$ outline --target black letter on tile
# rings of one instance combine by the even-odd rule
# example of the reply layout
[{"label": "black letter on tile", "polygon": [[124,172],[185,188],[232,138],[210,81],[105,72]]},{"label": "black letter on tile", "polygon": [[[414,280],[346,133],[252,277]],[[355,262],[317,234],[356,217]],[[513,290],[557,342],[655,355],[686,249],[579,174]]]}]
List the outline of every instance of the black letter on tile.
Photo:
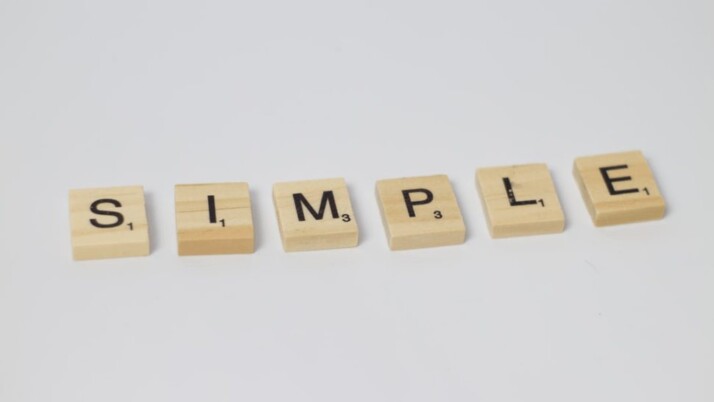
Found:
[{"label": "black letter on tile", "polygon": [[216,211],[215,202],[215,197],[212,195],[208,195],[207,197],[209,213],[209,222],[212,223],[217,223]]},{"label": "black letter on tile", "polygon": [[[422,205],[427,204],[433,201],[433,193],[426,189],[410,189],[404,190],[402,192],[408,213],[409,217],[416,217],[414,209],[414,205]],[[427,197],[422,200],[415,201],[411,199],[411,193],[422,193]]]},{"label": "black letter on tile", "polygon": [[635,188],[626,189],[622,190],[616,190],[613,185],[614,182],[629,181],[633,179],[629,176],[625,176],[617,177],[613,178],[609,176],[608,171],[612,170],[616,170],[627,169],[629,165],[616,165],[618,166],[603,167],[599,169],[607,187],[610,195],[619,195],[624,194],[635,193],[639,192],[639,189]]},{"label": "black letter on tile", "polygon": [[518,201],[515,197],[514,191],[511,183],[509,177],[502,178],[504,186],[506,190],[510,206],[514,206],[533,205],[538,203],[538,200],[530,200]]},{"label": "black letter on tile", "polygon": [[107,224],[101,223],[94,218],[90,219],[90,224],[98,228],[110,228],[117,227],[123,224],[124,220],[124,216],[120,213],[115,211],[111,211],[101,210],[98,208],[100,204],[104,204],[105,203],[110,204],[116,207],[122,207],[121,203],[117,200],[113,199],[100,199],[93,202],[90,207],[90,211],[95,214],[100,215],[112,216],[116,218],[116,222]]},{"label": "black letter on tile", "polygon": [[304,221],[306,220],[303,206],[307,208],[311,215],[317,220],[322,220],[324,216],[326,208],[329,202],[331,214],[333,219],[339,218],[339,214],[337,210],[336,203],[333,191],[325,191],[324,190],[320,204],[319,211],[317,213],[307,200],[302,193],[293,194],[293,198],[299,221]]}]

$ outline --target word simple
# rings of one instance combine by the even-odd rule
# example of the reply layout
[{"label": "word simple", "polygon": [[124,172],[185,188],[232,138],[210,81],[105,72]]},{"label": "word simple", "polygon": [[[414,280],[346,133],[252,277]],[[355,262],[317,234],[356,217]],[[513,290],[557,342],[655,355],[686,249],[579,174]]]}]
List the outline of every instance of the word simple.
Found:
[{"label": "word simple", "polygon": [[[461,244],[465,241],[465,226],[456,196],[447,175],[379,180],[376,184],[376,194],[390,250],[400,250]],[[175,209],[178,255],[197,255],[253,253],[255,249],[253,221],[248,183],[209,183],[175,185]],[[81,260],[149,255],[150,247],[143,186],[119,187],[69,190],[69,202],[73,259]],[[523,165],[483,168],[476,170],[476,187],[480,195],[489,230],[493,238],[558,233],[564,230],[565,218],[556,189],[546,164]],[[359,232],[346,183],[342,178],[276,183],[273,187],[273,200],[285,252],[355,247],[359,241]],[[576,158],[574,165],[574,175],[594,224],[604,226],[658,219],[665,215],[665,204],[645,157],[637,151]]]}]

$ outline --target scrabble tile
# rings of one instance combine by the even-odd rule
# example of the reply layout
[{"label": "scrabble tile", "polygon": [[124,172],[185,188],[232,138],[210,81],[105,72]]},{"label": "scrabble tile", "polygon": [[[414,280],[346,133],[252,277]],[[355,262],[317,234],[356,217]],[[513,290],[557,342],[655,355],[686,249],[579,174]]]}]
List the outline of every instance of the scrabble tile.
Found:
[{"label": "scrabble tile", "polygon": [[249,188],[247,183],[214,183],[212,184],[184,184],[175,186],[175,204],[178,247],[178,254],[183,256],[192,255],[254,253],[254,233]]},{"label": "scrabble tile", "polygon": [[547,166],[543,164],[528,164],[522,165],[479,169],[476,174],[477,184],[491,235],[494,238],[555,233],[563,232],[565,223],[564,214],[555,187]]},{"label": "scrabble tile", "polygon": [[430,176],[381,180],[376,183],[376,191],[383,222],[386,231],[390,249],[399,250],[459,244],[463,243],[465,239],[465,225],[454,193],[447,175]]},{"label": "scrabble tile", "polygon": [[659,219],[663,218],[665,211],[665,203],[646,160],[640,151],[626,152],[576,158],[574,165],[574,174],[588,210],[596,226],[605,226]]},{"label": "scrabble tile", "polygon": [[358,229],[351,204],[347,186],[345,180],[341,178],[331,179],[276,183],[273,188],[273,197],[281,235],[285,251],[298,251],[354,247],[358,245]]},{"label": "scrabble tile", "polygon": [[82,260],[125,257],[149,255],[150,251],[148,228],[143,187],[139,186],[86,189],[74,189],[69,191],[69,201],[71,233],[73,256],[75,260]]}]

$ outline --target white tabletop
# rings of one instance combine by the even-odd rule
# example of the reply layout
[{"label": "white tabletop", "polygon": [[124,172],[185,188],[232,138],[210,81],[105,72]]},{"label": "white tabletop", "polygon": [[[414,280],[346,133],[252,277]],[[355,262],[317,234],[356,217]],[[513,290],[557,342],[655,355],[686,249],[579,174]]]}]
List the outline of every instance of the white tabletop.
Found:
[{"label": "white tabletop", "polygon": [[[102,2],[38,0],[0,3],[0,401],[545,401],[703,401],[714,401],[714,298],[712,152],[714,125],[714,5],[713,1],[381,1],[347,5],[328,1],[136,1]],[[429,174],[449,174],[466,220],[467,242],[459,246],[399,252],[389,252],[375,196],[375,180]],[[258,244],[253,255],[177,257],[172,187],[177,183],[247,181],[251,185]],[[145,185],[153,248],[149,257],[83,262],[72,262],[66,194],[70,188]],[[669,207],[663,221],[604,228],[593,227],[571,172],[575,156],[640,149],[649,160]],[[475,168],[535,162],[550,165],[568,224],[563,234],[491,240],[474,184]],[[359,248],[287,254],[282,249],[270,193],[273,182],[343,176],[348,183],[361,235]]]}]

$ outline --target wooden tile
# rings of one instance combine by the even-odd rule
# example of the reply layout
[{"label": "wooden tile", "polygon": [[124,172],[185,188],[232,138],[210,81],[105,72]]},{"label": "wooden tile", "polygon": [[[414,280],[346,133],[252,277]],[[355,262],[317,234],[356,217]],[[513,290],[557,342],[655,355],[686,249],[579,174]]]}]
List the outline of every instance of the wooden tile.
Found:
[{"label": "wooden tile", "polygon": [[458,203],[447,175],[430,176],[381,180],[376,183],[376,191],[383,222],[386,231],[390,249],[399,250],[460,244],[465,241],[465,227]]},{"label": "wooden tile", "polygon": [[543,164],[529,164],[523,165],[479,169],[476,174],[477,184],[492,238],[500,238],[516,236],[558,233],[563,231],[565,222],[563,213],[555,187],[547,166]]},{"label": "wooden tile", "polygon": [[73,254],[74,260],[81,260],[138,256],[148,255],[150,251],[148,228],[143,187],[139,186],[69,190],[70,222]]},{"label": "wooden tile", "polygon": [[178,254],[183,256],[192,255],[254,253],[254,233],[249,188],[247,183],[213,183],[211,184],[184,184],[175,186],[175,204],[178,247]]},{"label": "wooden tile", "polygon": [[630,152],[618,153],[576,158],[574,165],[574,174],[591,217],[596,226],[605,226],[659,219],[663,218],[665,211],[665,203],[646,160],[640,150]]},{"label": "wooden tile", "polygon": [[298,251],[354,247],[358,245],[358,229],[351,204],[347,186],[345,180],[341,178],[281,183],[276,183],[273,188],[273,198],[283,243],[284,251]]}]

